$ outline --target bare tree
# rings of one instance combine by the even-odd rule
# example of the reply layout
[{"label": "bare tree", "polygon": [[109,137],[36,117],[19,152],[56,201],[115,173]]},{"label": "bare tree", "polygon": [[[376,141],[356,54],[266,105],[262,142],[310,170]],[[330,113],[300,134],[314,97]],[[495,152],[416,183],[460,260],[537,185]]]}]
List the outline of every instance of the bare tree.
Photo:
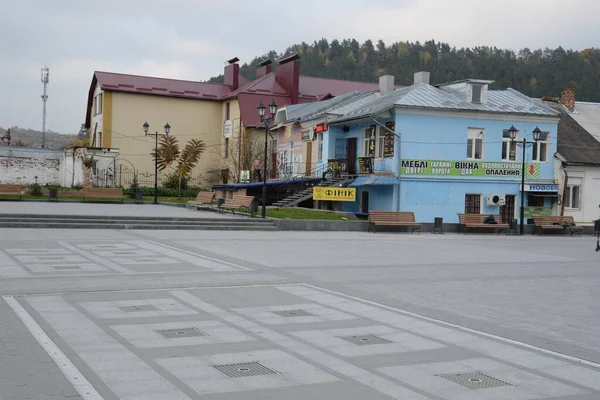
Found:
[{"label": "bare tree", "polygon": [[[227,149],[217,147],[212,149],[218,154],[219,166],[221,170],[229,170],[229,180],[233,183],[240,183],[240,171],[244,170],[248,170],[252,171],[253,164],[255,159],[261,160],[261,169],[262,171],[264,152],[264,139],[257,138],[250,134],[244,134],[243,136],[233,137],[226,141]],[[270,170],[270,158],[267,161],[267,169]],[[268,150],[267,157],[272,153]]]}]

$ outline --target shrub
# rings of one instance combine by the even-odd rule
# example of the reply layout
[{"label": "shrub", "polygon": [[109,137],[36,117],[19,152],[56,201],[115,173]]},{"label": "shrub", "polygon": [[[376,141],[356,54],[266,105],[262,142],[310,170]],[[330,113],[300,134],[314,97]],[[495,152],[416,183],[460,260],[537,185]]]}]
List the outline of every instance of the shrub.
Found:
[{"label": "shrub", "polygon": [[[162,187],[165,188],[175,189],[179,189],[179,176],[175,173],[170,173],[172,174],[167,174],[165,178],[162,183]],[[189,177],[185,176],[184,175],[181,179],[181,189],[182,191],[187,189],[188,187]]]},{"label": "shrub", "polygon": [[28,186],[28,191],[30,195],[35,196],[43,196],[42,188],[40,184],[36,182],[29,185]]}]

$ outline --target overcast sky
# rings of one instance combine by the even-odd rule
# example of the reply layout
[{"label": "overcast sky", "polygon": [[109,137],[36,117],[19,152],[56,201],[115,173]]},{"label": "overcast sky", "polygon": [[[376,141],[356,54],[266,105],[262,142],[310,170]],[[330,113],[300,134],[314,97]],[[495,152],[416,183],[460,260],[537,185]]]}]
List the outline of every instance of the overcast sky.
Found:
[{"label": "overcast sky", "polygon": [[42,114],[40,68],[46,63],[50,69],[47,128],[62,133],[76,133],[85,116],[87,93],[94,70],[99,70],[193,80],[205,80],[222,72],[224,61],[235,56],[246,62],[272,49],[281,52],[291,45],[304,41],[310,43],[321,38],[333,39],[354,38],[360,41],[383,39],[386,43],[435,39],[458,47],[488,45],[517,50],[521,48],[558,47],[581,49],[600,46],[599,0],[304,0],[300,1],[206,0],[4,0],[0,17],[0,126],[5,128],[14,125],[41,130]]}]

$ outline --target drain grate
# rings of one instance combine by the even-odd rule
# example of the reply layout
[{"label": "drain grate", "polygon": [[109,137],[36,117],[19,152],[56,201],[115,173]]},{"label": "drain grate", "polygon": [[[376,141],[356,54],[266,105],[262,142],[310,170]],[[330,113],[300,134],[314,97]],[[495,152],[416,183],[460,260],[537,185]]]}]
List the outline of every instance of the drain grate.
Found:
[{"label": "drain grate", "polygon": [[291,310],[273,311],[274,315],[275,314],[282,317],[299,317],[314,316],[314,314],[313,314],[301,309],[293,309],[295,310]]},{"label": "drain grate", "polygon": [[512,386],[511,384],[492,377],[478,372],[472,373],[466,373],[452,374],[436,375],[452,382],[459,384],[469,389],[473,390],[487,388],[507,386]]},{"label": "drain grate", "polygon": [[279,374],[278,372],[269,368],[258,362],[251,362],[247,363],[230,364],[220,365],[216,365],[212,367],[216,369],[228,377],[231,378],[258,376],[266,375]]},{"label": "drain grate", "polygon": [[197,328],[193,327],[186,328],[172,329],[154,330],[159,334],[168,339],[170,339],[196,337],[209,336]]},{"label": "drain grate", "polygon": [[344,336],[340,336],[339,338],[347,341],[356,345],[364,346],[365,345],[387,344],[394,343],[390,341],[374,335],[368,334],[370,335],[362,335]]},{"label": "drain grate", "polygon": [[151,305],[134,305],[132,306],[124,306],[118,307],[122,312],[127,313],[142,312],[159,311],[155,306]]}]

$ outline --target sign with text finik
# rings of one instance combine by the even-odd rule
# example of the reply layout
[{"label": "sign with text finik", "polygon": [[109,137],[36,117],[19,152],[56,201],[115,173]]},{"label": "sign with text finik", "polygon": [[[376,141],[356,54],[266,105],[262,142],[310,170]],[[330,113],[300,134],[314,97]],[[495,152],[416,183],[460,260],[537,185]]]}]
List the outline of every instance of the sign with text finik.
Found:
[{"label": "sign with text finik", "polygon": [[[518,162],[497,162],[475,161],[431,160],[401,160],[401,176],[447,176],[452,177],[463,176],[486,177],[509,177],[520,178],[521,174],[522,164]],[[540,164],[535,163],[525,164],[525,178],[540,178]]]},{"label": "sign with text finik", "polygon": [[313,187],[313,200],[334,201],[347,201],[351,202],[356,200],[356,188],[334,187]]}]

